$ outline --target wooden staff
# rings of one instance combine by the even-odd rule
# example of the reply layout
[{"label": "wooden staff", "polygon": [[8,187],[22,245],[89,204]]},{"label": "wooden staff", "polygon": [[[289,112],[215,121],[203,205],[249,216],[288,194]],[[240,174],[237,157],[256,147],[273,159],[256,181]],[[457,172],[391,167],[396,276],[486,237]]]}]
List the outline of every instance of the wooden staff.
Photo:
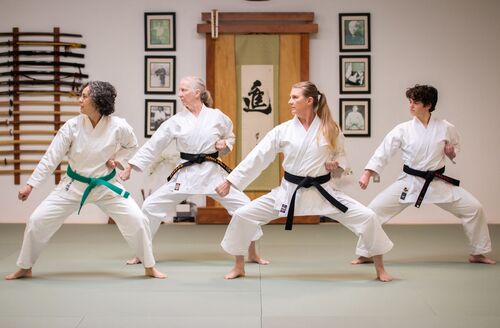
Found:
[{"label": "wooden staff", "polygon": [[70,72],[62,71],[58,72],[49,70],[45,71],[31,70],[22,70],[16,71],[10,70],[12,71],[0,72],[0,76],[20,76],[29,78],[36,79],[31,76],[52,76],[58,74],[62,78],[75,78],[80,79],[86,78],[90,77],[86,74],[74,72]]},{"label": "wooden staff", "polygon": [[51,142],[51,140],[29,140],[23,139],[25,140],[0,140],[0,145],[21,145],[25,144],[34,145],[49,145]]},{"label": "wooden staff", "polygon": [[[35,169],[20,169],[18,170],[0,170],[0,175],[23,174],[32,174],[34,170]],[[66,170],[56,170],[52,173],[55,174],[65,174],[66,172]]]},{"label": "wooden staff", "polygon": [[7,51],[9,52],[4,52],[0,53],[0,57],[4,57],[25,56],[35,57],[40,56],[54,56],[56,55],[64,57],[80,58],[84,58],[84,55],[79,53],[60,51]]},{"label": "wooden staff", "polygon": [[27,100],[20,101],[16,101],[11,100],[7,101],[0,101],[0,107],[13,107],[14,105],[27,106],[50,106],[54,105],[67,106],[78,106],[81,104],[77,101],[25,101]]},{"label": "wooden staff", "polygon": [[26,65],[33,66],[63,66],[74,67],[83,68],[86,66],[85,65],[81,63],[66,62],[58,61],[60,62],[40,61],[26,61],[14,60],[16,61],[12,61],[2,62],[1,61],[0,66],[22,66]]},{"label": "wooden staff", "polygon": [[46,150],[38,149],[31,149],[25,150],[27,149],[23,149],[19,150],[0,150],[0,155],[8,155],[27,154],[43,154],[47,151]]},{"label": "wooden staff", "polygon": [[47,135],[54,135],[58,132],[54,130],[14,130],[10,129],[9,131],[0,131],[0,135]]},{"label": "wooden staff", "polygon": [[[34,160],[30,159],[28,160],[24,159],[14,160],[10,160],[6,158],[4,158],[2,162],[1,160],[0,163],[1,163],[6,166],[8,165],[19,164],[37,164],[41,161],[39,160]],[[61,161],[60,165],[61,164],[66,164],[69,162],[65,161]]]},{"label": "wooden staff", "polygon": [[20,120],[17,121],[9,120],[8,119],[4,121],[0,121],[0,126],[7,126],[16,124],[23,125],[55,125],[53,124],[61,125],[65,123],[65,121],[53,121],[33,120],[24,120],[20,121]]},{"label": "wooden staff", "polygon": [[69,48],[86,48],[86,45],[81,43],[62,42],[40,41],[34,41],[30,40],[24,41],[18,41],[14,42],[9,40],[9,41],[4,42],[0,42],[0,46],[8,46],[10,47],[14,45],[38,46],[63,46]]},{"label": "wooden staff", "polygon": [[74,91],[63,91],[41,90],[19,90],[15,91],[13,90],[10,90],[6,91],[0,91],[0,96],[26,95],[27,96],[44,96],[59,95],[69,97],[79,97],[78,93]]},{"label": "wooden staff", "polygon": [[[55,115],[54,111],[29,111],[25,110],[21,111],[16,111],[10,110],[8,111],[0,111],[0,116],[4,116],[23,115]],[[73,116],[79,115],[81,113],[74,111],[61,112],[63,111],[57,113],[60,115]]]},{"label": "wooden staff", "polygon": [[[0,32],[0,36],[4,37],[8,37],[16,35],[19,36],[53,36],[56,34],[52,32],[18,32],[14,34],[13,32]],[[68,37],[75,37],[80,38],[83,36],[80,34],[62,33],[58,33],[59,36]]]}]

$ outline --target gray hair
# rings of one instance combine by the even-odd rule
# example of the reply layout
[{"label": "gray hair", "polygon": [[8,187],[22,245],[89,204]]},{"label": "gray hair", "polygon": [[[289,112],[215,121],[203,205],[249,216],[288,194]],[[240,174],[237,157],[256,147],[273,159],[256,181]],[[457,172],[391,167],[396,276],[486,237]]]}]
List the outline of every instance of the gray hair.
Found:
[{"label": "gray hair", "polygon": [[89,86],[89,95],[98,112],[103,116],[107,116],[113,113],[115,109],[115,99],[117,95],[116,90],[113,85],[108,82],[100,81],[89,81],[82,87],[82,91],[85,87]]},{"label": "gray hair", "polygon": [[193,76],[188,76],[183,78],[184,81],[185,79],[189,83],[193,90],[199,90],[200,92],[200,98],[203,104],[208,107],[212,107],[213,103],[213,101],[210,92],[206,89],[206,85],[204,81],[204,80],[199,77]]}]

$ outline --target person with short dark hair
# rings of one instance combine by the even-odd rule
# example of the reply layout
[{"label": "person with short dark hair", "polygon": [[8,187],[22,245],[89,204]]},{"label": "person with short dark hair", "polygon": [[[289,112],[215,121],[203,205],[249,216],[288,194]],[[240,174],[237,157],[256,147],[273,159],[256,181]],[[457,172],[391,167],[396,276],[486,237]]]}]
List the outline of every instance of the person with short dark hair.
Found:
[{"label": "person with short dark hair", "polygon": [[151,236],[147,218],[135,202],[117,181],[115,167],[122,167],[138,147],[137,140],[132,128],[125,120],[111,115],[114,111],[115,106],[116,90],[109,82],[91,81],[84,86],[79,100],[81,115],[68,120],[59,130],[25,186],[19,191],[18,198],[23,201],[27,200],[33,188],[39,187],[52,173],[67,155],[68,161],[67,172],[55,189],[33,212],[26,226],[23,243],[17,262],[19,269],[4,278],[10,280],[32,276],[32,268],[49,240],[61,226],[67,217],[75,211],[79,212],[84,203],[94,203],[110,217],[114,219],[120,231],[128,243],[144,263],[145,275],[156,278],[165,278],[165,275],[155,268],[155,261],[152,250]]},{"label": "person with short dark hair", "polygon": [[[438,99],[438,90],[432,86],[426,85],[416,85],[406,90],[406,96],[409,101],[410,112],[414,119],[398,125],[388,133],[367,164],[359,182],[361,188],[366,189],[372,176],[380,173],[397,151],[401,150],[404,164],[402,173],[399,179],[374,198],[368,207],[374,210],[383,225],[410,205],[414,203],[417,208],[422,204],[434,204],[460,218],[470,245],[470,251],[469,262],[474,263],[496,264],[495,260],[488,258],[484,254],[491,251],[491,242],[487,223],[481,203],[471,194],[459,185],[459,181],[444,174],[446,158],[453,162],[459,150],[459,135],[457,129],[452,124],[445,120],[437,118],[432,114],[435,110]],[[371,258],[359,257],[351,263],[356,264],[371,262]]]}]

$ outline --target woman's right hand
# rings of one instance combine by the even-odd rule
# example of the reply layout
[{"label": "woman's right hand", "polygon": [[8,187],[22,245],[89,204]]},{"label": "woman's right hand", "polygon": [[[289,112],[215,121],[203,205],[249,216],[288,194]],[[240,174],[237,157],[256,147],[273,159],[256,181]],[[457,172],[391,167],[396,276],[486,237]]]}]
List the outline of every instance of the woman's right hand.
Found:
[{"label": "woman's right hand", "polygon": [[232,183],[227,180],[224,181],[224,182],[217,187],[216,188],[215,190],[219,196],[224,197],[228,194],[230,190],[231,184]]},{"label": "woman's right hand", "polygon": [[23,201],[27,200],[31,192],[33,187],[31,185],[27,184],[19,191],[18,195],[18,199],[22,201]]},{"label": "woman's right hand", "polygon": [[131,172],[132,168],[131,164],[127,164],[127,165],[123,171],[119,172],[119,176],[121,180],[125,181],[129,179],[130,177]]},{"label": "woman's right hand", "polygon": [[371,176],[373,175],[373,171],[369,170],[364,170],[364,172],[359,181],[359,186],[360,184],[361,189],[365,190],[369,184]]}]

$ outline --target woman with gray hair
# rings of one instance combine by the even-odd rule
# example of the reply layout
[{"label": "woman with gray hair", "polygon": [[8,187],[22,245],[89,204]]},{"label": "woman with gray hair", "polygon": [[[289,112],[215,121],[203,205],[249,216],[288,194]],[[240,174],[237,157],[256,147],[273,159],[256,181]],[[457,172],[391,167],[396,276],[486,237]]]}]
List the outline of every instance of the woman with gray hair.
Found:
[{"label": "woman with gray hair", "polygon": [[68,160],[67,173],[52,193],[35,209],[26,226],[23,243],[17,263],[19,269],[4,278],[10,280],[32,276],[32,268],[44,247],[70,214],[81,209],[84,203],[93,203],[115,220],[120,231],[128,243],[140,257],[145,267],[145,275],[157,278],[165,278],[165,275],[156,269],[148,221],[136,203],[117,181],[114,166],[122,167],[138,147],[137,140],[130,125],[123,119],[113,116],[116,93],[115,89],[109,82],[92,81],[84,86],[79,100],[81,115],[68,120],[60,129],[24,187],[19,191],[18,198],[23,201],[27,200],[33,188],[39,187],[61,162],[65,155]]},{"label": "woman with gray hair", "polygon": [[[181,153],[178,165],[164,184],[145,200],[142,209],[150,221],[153,238],[167,212],[175,210],[177,205],[191,195],[206,195],[221,203],[231,214],[238,208],[250,202],[249,198],[242,192],[233,188],[226,198],[219,197],[214,190],[216,186],[224,181],[229,168],[219,159],[219,155],[224,155],[232,150],[235,139],[233,132],[233,125],[230,119],[218,109],[211,108],[212,104],[212,99],[202,78],[190,76],[181,79],[178,96],[187,110],[179,112],[163,123],[148,142],[143,146],[139,150],[120,174],[123,180],[129,179],[131,170],[144,171],[155,159],[159,157],[171,142],[175,142],[177,150]],[[250,261],[261,264],[268,264],[269,262],[260,258],[256,253],[254,241],[248,249],[248,257]],[[140,263],[140,259],[136,257],[126,263],[131,264]]]}]

